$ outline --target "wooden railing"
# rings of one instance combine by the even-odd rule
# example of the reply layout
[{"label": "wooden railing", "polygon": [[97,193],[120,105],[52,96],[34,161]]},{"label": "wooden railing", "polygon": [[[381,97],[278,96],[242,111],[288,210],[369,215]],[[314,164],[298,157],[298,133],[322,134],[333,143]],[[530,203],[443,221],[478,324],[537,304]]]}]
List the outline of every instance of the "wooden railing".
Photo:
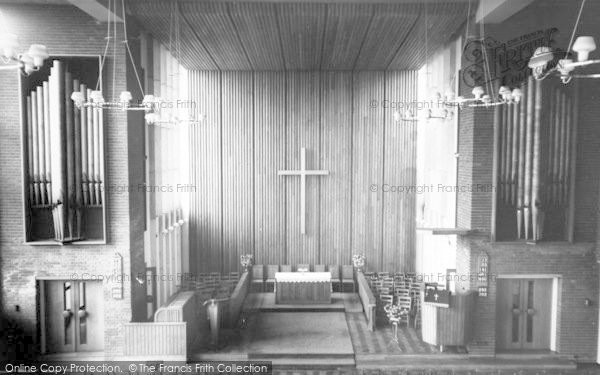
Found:
[{"label": "wooden railing", "polygon": [[239,281],[230,298],[228,305],[228,313],[225,317],[223,322],[226,327],[235,327],[240,315],[246,297],[249,291],[250,279],[248,272],[244,272],[241,276]]},{"label": "wooden railing", "polygon": [[160,308],[156,312],[154,318],[155,322],[186,322],[186,336],[187,348],[189,349],[194,342],[199,331],[199,322],[197,298],[195,293],[190,291],[178,293],[168,305]]},{"label": "wooden railing", "polygon": [[369,330],[374,331],[376,326],[376,299],[372,292],[364,275],[361,271],[357,273],[358,292],[363,308],[367,322]]},{"label": "wooden railing", "polygon": [[124,355],[129,359],[185,361],[187,357],[186,342],[186,322],[150,322],[148,323],[128,323],[124,325],[125,343]]}]

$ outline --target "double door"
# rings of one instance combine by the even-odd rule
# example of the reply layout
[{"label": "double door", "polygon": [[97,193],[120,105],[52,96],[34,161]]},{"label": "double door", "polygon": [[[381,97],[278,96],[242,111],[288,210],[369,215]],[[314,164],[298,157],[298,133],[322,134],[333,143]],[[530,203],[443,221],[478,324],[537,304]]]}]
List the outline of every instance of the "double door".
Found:
[{"label": "double door", "polygon": [[498,350],[550,350],[551,319],[552,309],[552,295],[553,279],[498,279],[497,296],[497,313],[496,342]]},{"label": "double door", "polygon": [[42,306],[41,316],[43,320],[42,331],[42,346],[46,353],[56,353],[94,351],[102,351],[104,347],[104,324],[103,291],[102,283],[94,281],[71,281],[53,280],[43,282],[41,297]]}]

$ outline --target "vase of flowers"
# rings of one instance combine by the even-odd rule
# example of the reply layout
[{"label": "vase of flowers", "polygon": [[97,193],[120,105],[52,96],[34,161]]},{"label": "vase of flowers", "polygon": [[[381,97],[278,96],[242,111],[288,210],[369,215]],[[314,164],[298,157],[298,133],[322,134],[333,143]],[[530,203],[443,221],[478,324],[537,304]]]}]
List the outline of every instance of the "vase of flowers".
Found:
[{"label": "vase of flowers", "polygon": [[242,265],[244,272],[247,272],[249,267],[252,265],[253,254],[244,254],[240,256],[241,265]]},{"label": "vase of flowers", "polygon": [[362,268],[364,267],[365,263],[365,256],[362,254],[357,254],[353,255],[352,259],[354,267],[356,268],[358,272],[362,272]]}]

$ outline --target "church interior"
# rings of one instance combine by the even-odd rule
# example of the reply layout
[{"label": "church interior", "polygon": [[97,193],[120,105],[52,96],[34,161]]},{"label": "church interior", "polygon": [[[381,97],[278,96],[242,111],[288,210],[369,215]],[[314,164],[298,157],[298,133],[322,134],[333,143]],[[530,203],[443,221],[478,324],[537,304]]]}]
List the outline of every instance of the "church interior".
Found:
[{"label": "church interior", "polygon": [[[333,374],[600,374],[600,2],[596,0],[0,0],[0,372],[29,361],[172,363],[196,367],[196,372],[222,373]],[[216,370],[200,371],[198,365],[219,364]]]}]

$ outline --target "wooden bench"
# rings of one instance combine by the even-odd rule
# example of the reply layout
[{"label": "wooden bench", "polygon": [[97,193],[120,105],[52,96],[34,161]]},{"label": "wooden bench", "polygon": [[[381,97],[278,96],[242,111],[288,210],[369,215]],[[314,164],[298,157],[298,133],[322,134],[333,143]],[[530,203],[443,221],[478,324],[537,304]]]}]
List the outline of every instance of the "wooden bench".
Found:
[{"label": "wooden bench", "polygon": [[372,292],[366,279],[362,272],[358,272],[357,275],[358,292],[366,319],[369,330],[374,331],[376,326],[376,299]]}]

